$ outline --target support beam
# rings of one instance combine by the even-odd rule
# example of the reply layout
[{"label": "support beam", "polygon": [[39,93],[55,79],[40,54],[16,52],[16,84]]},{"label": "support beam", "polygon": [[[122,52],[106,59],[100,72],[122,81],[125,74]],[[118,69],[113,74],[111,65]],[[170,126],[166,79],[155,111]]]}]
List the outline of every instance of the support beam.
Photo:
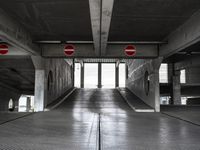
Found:
[{"label": "support beam", "polygon": [[102,88],[102,65],[99,61],[98,66],[98,88]]},{"label": "support beam", "polygon": [[106,54],[107,46],[108,39],[110,27],[112,15],[113,10],[114,0],[102,0],[102,7],[101,22],[101,41],[100,39],[101,43],[101,56],[104,56]]},{"label": "support beam", "polygon": [[160,55],[166,57],[170,56],[192,45],[200,41],[200,10],[199,10],[189,19],[181,26],[168,36],[164,41],[168,41],[168,44],[160,46]]},{"label": "support beam", "polygon": [[172,96],[174,106],[175,105],[181,105],[181,91],[180,76],[180,70],[176,70],[175,72],[174,70],[174,74],[172,78],[172,87],[173,91]]},{"label": "support beam", "polygon": [[84,88],[84,63],[81,63],[81,88]]},{"label": "support beam", "polygon": [[101,11],[101,0],[89,0],[90,12],[91,21],[92,29],[93,36],[94,46],[96,56],[99,56],[100,54],[100,29],[101,31],[100,26],[100,22],[101,16],[100,18],[101,14],[100,15]]},{"label": "support beam", "polygon": [[46,95],[45,94],[46,92],[45,71],[44,59],[38,56],[39,57],[35,56],[32,56],[32,60],[35,67],[35,82],[34,99],[34,111],[37,112],[44,111],[45,97]]},{"label": "support beam", "polygon": [[36,45],[32,43],[32,39],[30,35],[23,27],[10,17],[2,10],[0,8],[0,39],[10,44],[20,50],[27,52],[32,55],[40,55],[40,48]]},{"label": "support beam", "polygon": [[[42,52],[42,56],[44,57],[59,58],[129,58],[131,57],[127,57],[124,52],[124,48],[128,45],[124,44],[108,44],[107,49],[107,53],[103,56],[96,56],[95,52],[94,54],[94,49],[93,44],[74,44],[75,48],[75,52],[73,56],[65,56],[64,53],[64,44],[42,44],[41,46],[43,50]],[[149,45],[143,44],[145,45],[138,44],[140,45],[135,45],[137,50],[137,52],[134,58],[154,58],[158,57],[158,46],[156,45]]]},{"label": "support beam", "polygon": [[113,8],[114,2],[114,0],[89,0],[90,10],[91,22],[92,26],[93,38],[95,50],[95,54],[98,56],[104,56],[106,53],[108,39],[110,27],[111,20]]},{"label": "support beam", "polygon": [[115,87],[119,87],[119,64],[118,63],[114,64],[116,65],[115,70]]},{"label": "support beam", "polygon": [[200,60],[199,62],[200,57],[198,56],[194,56],[196,57],[191,57],[186,60],[175,63],[175,68],[173,69],[178,70],[180,70],[192,67],[199,67],[200,65]]}]

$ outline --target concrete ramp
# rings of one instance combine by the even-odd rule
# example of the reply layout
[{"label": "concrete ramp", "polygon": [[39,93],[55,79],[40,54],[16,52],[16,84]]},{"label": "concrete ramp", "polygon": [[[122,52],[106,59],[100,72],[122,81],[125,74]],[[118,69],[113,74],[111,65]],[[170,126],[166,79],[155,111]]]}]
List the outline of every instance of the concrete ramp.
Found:
[{"label": "concrete ramp", "polygon": [[135,112],[154,112],[154,109],[150,107],[150,106],[145,103],[139,98],[130,91],[129,89],[125,88],[118,88],[118,90],[121,95],[124,99]]}]

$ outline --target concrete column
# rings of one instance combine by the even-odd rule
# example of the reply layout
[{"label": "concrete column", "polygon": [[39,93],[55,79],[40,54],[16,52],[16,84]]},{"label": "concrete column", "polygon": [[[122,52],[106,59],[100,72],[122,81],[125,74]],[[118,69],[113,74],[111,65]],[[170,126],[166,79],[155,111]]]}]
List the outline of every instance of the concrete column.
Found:
[{"label": "concrete column", "polygon": [[45,92],[45,71],[43,70],[35,70],[35,87],[34,102],[34,111],[37,112],[42,111],[44,110],[44,106]]},{"label": "concrete column", "polygon": [[27,97],[26,107],[26,111],[29,112],[31,108],[31,97]]},{"label": "concrete column", "polygon": [[32,60],[35,67],[35,82],[34,99],[34,111],[37,112],[44,111],[45,101],[45,97],[46,87],[47,89],[45,82],[46,84],[45,79],[45,70],[44,59],[39,56],[32,56]]},{"label": "concrete column", "polygon": [[117,62],[115,66],[116,66],[115,69],[115,87],[119,87],[119,63]]},{"label": "concrete column", "polygon": [[175,105],[180,105],[181,103],[181,91],[180,76],[180,70],[175,70],[172,78],[172,86],[173,92],[172,97],[174,106]]},{"label": "concrete column", "polygon": [[84,88],[84,63],[81,63],[81,88]]},{"label": "concrete column", "polygon": [[102,64],[100,63],[98,63],[98,88],[102,88]]},{"label": "concrete column", "polygon": [[72,87],[74,87],[74,80],[75,76],[74,78],[75,70],[75,65],[74,60],[73,58],[73,62],[71,66],[71,71],[72,83]]},{"label": "concrete column", "polygon": [[128,74],[128,66],[126,61],[125,66],[125,87],[127,87]]},{"label": "concrete column", "polygon": [[155,69],[154,71],[153,78],[153,85],[152,89],[154,90],[155,106],[155,110],[156,112],[160,112],[160,90],[159,75],[159,69]]}]

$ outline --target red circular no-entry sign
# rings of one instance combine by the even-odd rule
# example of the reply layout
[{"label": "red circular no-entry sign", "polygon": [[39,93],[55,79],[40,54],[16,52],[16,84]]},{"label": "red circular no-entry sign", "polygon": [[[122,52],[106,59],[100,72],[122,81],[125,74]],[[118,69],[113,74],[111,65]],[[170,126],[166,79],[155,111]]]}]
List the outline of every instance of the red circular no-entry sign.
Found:
[{"label": "red circular no-entry sign", "polygon": [[70,45],[65,45],[64,50],[65,55],[70,56],[74,54],[75,48],[73,45],[69,44]]},{"label": "red circular no-entry sign", "polygon": [[0,44],[0,55],[4,55],[8,53],[8,46],[5,44]]},{"label": "red circular no-entry sign", "polygon": [[125,47],[124,51],[127,56],[135,56],[136,54],[136,47],[133,45],[129,45]]}]

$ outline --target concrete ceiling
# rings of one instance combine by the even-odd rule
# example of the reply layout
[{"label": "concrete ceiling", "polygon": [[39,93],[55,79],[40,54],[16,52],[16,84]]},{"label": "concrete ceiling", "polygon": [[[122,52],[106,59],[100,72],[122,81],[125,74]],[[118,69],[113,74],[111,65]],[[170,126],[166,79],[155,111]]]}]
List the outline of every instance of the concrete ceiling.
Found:
[{"label": "concrete ceiling", "polygon": [[1,0],[0,3],[0,7],[7,13],[23,25],[31,34],[34,40],[59,40],[63,41],[70,40],[74,41],[78,40],[87,41],[92,41],[91,23],[90,19],[89,4],[88,0],[30,0],[9,0],[5,1]]},{"label": "concrete ceiling", "polygon": [[[0,7],[11,16],[19,22],[30,32],[33,37],[33,40],[47,40],[80,41],[92,41],[92,34],[89,4],[89,0],[5,0],[0,0]],[[115,0],[114,5],[111,22],[111,25],[109,37],[109,41],[146,41],[162,40],[170,33],[184,22],[195,12],[200,8],[200,0],[133,0]]]},{"label": "concrete ceiling", "polygon": [[161,41],[170,33],[182,24],[194,13],[200,8],[200,0],[115,0],[111,25],[109,40],[112,41],[141,41],[139,40],[146,41]]},{"label": "concrete ceiling", "polygon": [[0,85],[6,86],[19,91],[24,94],[32,94],[34,90],[35,71],[33,64],[30,58],[26,57],[22,58],[8,58],[0,59]]},{"label": "concrete ceiling", "polygon": [[166,58],[164,61],[164,62],[169,63],[175,63],[186,60],[198,57],[200,56],[200,42],[195,43],[194,45],[190,46],[183,50],[171,56]]}]

